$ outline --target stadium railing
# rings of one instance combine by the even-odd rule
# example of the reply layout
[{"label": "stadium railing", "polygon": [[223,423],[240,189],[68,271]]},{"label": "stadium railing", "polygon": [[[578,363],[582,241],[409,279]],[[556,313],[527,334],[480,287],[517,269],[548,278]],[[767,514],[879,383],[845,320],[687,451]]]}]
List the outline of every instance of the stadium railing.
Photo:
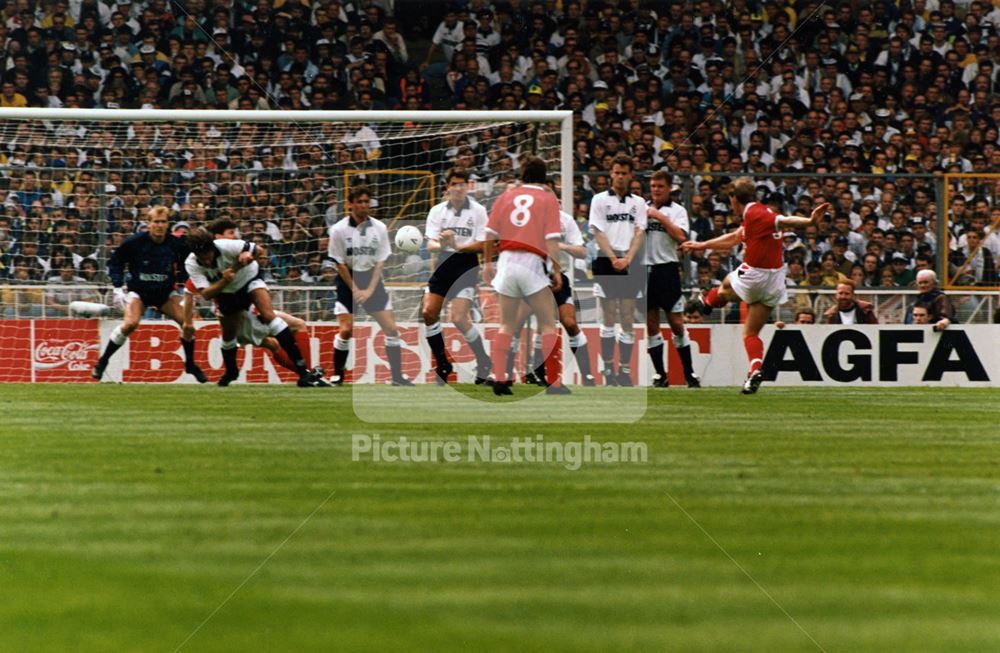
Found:
[{"label": "stadium railing", "polygon": [[[53,319],[73,317],[97,317],[86,312],[70,315],[65,311],[46,303],[45,297],[54,293],[84,301],[107,305],[111,286],[97,284],[61,285],[20,284],[4,286],[0,299],[0,318],[9,320],[20,319]],[[335,287],[326,285],[290,285],[276,284],[271,286],[273,301],[276,308],[310,321],[334,321]],[[881,323],[902,324],[916,300],[917,291],[913,289],[885,289],[861,287],[856,292],[856,298],[872,303]],[[1000,292],[984,289],[948,293],[956,311],[956,324],[989,324],[1000,305]],[[823,312],[835,304],[833,287],[807,288],[789,287],[789,301],[778,307],[773,316],[775,320],[793,321],[798,310],[807,308],[817,313],[817,322],[822,321]],[[415,284],[389,286],[399,322],[418,322],[423,286]],[[574,289],[580,310],[580,321],[585,324],[596,323],[598,319],[596,304],[591,285],[578,283]],[[739,307],[735,306],[725,310],[716,310],[704,323],[727,323],[740,322]],[[478,317],[483,320],[483,306],[493,294],[491,289],[481,287]],[[199,319],[214,319],[210,307],[203,304],[199,309]],[[118,319],[121,315],[109,312],[104,319]],[[156,318],[152,312],[148,317]]]}]

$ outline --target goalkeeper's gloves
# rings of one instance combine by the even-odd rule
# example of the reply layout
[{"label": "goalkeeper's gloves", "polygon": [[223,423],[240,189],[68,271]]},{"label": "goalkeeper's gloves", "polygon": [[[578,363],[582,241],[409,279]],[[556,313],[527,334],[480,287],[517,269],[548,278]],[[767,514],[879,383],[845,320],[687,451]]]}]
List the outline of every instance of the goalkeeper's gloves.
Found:
[{"label": "goalkeeper's gloves", "polygon": [[116,287],[113,291],[112,304],[114,308],[124,311],[127,303],[127,293],[123,287]]}]

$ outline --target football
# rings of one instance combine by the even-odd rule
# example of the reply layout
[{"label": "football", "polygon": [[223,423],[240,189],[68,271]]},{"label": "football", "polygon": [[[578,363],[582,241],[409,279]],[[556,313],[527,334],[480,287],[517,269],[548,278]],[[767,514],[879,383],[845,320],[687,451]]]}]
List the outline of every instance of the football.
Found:
[{"label": "football", "polygon": [[397,248],[405,252],[413,253],[419,251],[423,241],[423,237],[421,232],[417,227],[410,225],[405,225],[396,232],[395,239],[395,243]]}]

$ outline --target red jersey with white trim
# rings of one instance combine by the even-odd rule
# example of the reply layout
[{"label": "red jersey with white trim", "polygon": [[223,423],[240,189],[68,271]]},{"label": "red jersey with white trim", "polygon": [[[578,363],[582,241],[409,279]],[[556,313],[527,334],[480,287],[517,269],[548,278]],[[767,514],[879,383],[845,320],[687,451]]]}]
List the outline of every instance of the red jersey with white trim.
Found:
[{"label": "red jersey with white trim", "polygon": [[526,184],[508,189],[496,200],[489,217],[486,230],[500,241],[499,251],[526,250],[547,258],[546,240],[561,238],[560,207],[557,197],[551,192],[540,186]]},{"label": "red jersey with white trim", "polygon": [[769,269],[775,269],[784,267],[782,232],[776,221],[780,215],[768,206],[757,202],[752,202],[744,208],[742,226],[742,235],[741,239],[745,247],[744,262],[751,267]]}]

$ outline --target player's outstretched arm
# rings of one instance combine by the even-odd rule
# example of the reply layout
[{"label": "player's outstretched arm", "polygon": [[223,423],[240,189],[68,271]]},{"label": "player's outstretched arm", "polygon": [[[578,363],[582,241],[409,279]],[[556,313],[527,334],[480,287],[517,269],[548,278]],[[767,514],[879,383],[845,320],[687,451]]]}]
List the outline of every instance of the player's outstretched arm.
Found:
[{"label": "player's outstretched arm", "polygon": [[828,212],[831,207],[829,203],[824,202],[813,209],[811,213],[810,217],[794,216],[779,216],[777,224],[778,227],[784,227],[797,228],[807,226],[811,224],[818,225],[824,215]]},{"label": "player's outstretched arm", "polygon": [[710,240],[699,242],[688,240],[681,244],[682,251],[726,250],[737,246],[740,242],[742,231],[742,226],[741,228]]}]

